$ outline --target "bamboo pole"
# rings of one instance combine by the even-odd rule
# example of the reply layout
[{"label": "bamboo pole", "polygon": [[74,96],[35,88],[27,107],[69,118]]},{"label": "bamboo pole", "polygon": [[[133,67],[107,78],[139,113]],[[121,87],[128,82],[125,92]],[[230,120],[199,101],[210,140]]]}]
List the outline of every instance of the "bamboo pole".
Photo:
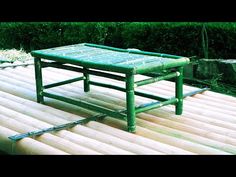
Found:
[{"label": "bamboo pole", "polygon": [[[53,132],[53,134],[57,136],[70,141],[79,145],[85,146],[86,147],[104,154],[133,154],[129,152],[115,147],[101,142],[95,140],[87,137],[76,134],[66,130],[60,130],[62,131]],[[0,114],[6,116],[6,117],[10,117],[15,120],[30,126],[41,129],[46,128],[54,126],[53,125],[46,123],[37,119],[35,119],[31,117],[9,109],[2,106],[0,106]]]},{"label": "bamboo pole", "polygon": [[[226,100],[232,102],[236,103],[236,98],[232,96],[227,95],[218,93],[216,92],[211,91],[207,91],[202,94],[205,95],[206,95],[215,97],[221,99],[221,98]],[[186,87],[190,88],[188,89],[193,89],[197,87],[187,86],[186,84]],[[165,82],[165,84],[169,84],[170,85],[174,83],[169,82]]]},{"label": "bamboo pole", "polygon": [[[202,139],[202,137],[200,137],[193,135],[195,138],[195,140],[199,141],[196,139],[201,138],[199,139],[202,143],[203,141],[207,144],[210,143],[210,141],[206,139]],[[220,148],[221,147],[225,148],[223,143],[222,145],[220,142],[221,146],[217,146],[218,143],[216,142],[211,142],[212,143],[216,145],[216,146]],[[147,127],[148,126],[152,127],[154,129],[155,126],[155,130],[157,130],[156,128],[158,127],[154,125],[153,126],[147,125],[151,123],[148,123],[146,122],[145,126]],[[234,148],[236,147],[229,146],[229,149],[228,150],[232,152],[234,152]],[[186,134],[189,138],[191,136],[189,135],[188,135],[184,132],[181,131],[181,133],[184,137]],[[217,136],[216,134],[214,138],[218,139],[219,141],[219,135]],[[169,128],[165,127],[165,131],[166,130],[166,128],[169,133],[168,129],[170,130]],[[137,120],[137,122],[140,121],[143,123],[143,121],[139,120]],[[231,141],[233,141],[232,139],[228,140],[232,143]],[[227,137],[223,137],[225,138],[224,140],[224,142],[226,138],[227,140]],[[160,130],[163,131],[164,131],[164,129]],[[159,128],[161,128],[160,125]],[[189,130],[193,131],[190,129],[189,129]],[[178,132],[177,130],[176,134]],[[167,131],[166,133],[168,134]],[[188,139],[187,136],[186,138]],[[221,139],[222,141],[222,136]],[[163,126],[162,128],[164,128]]]},{"label": "bamboo pole", "polygon": [[[207,131],[210,125],[211,127],[212,125],[212,123],[217,126],[219,127],[212,127],[216,134],[217,133],[221,132],[221,127],[225,129],[226,129],[225,132],[227,136],[233,132],[235,132],[236,128],[236,126],[235,124],[231,124],[223,121],[213,119],[208,117],[202,116],[200,116],[196,114],[191,113],[191,116],[189,115],[190,113],[185,112],[181,117],[177,116],[173,113],[174,109],[173,106],[167,106],[157,110],[152,110],[148,112],[149,115],[153,115],[165,118],[165,119],[168,118],[172,120],[172,121],[176,121],[181,122],[182,120],[184,124],[188,123],[193,119],[197,120],[198,121],[196,122],[190,123],[190,125],[195,126],[199,128],[204,128],[204,126]],[[114,96],[112,99],[114,99],[110,102],[110,97],[109,95],[105,95],[107,96],[101,94],[101,96],[108,101],[112,104],[113,103],[115,99]],[[114,102],[116,102],[120,101],[118,100]],[[189,118],[187,119],[185,121],[185,118]],[[205,122],[209,124],[207,124],[203,123]],[[229,130],[225,128],[230,128]],[[200,122],[198,120],[199,118],[200,120]],[[93,98],[93,95],[89,95],[92,96]],[[200,123],[198,124],[197,124],[198,122]],[[234,131],[232,131],[233,129]],[[198,125],[200,126],[197,126]]]},{"label": "bamboo pole", "polygon": [[[198,120],[198,118],[202,121],[200,122],[204,122],[208,123],[218,126],[226,128],[229,128],[233,130],[236,130],[234,125],[223,121],[213,119],[205,116],[201,116],[196,114],[192,114],[192,112],[190,117],[196,119],[194,120]],[[161,110],[166,110],[168,107],[168,109],[171,107],[167,106],[165,107],[164,107],[160,109],[157,109],[159,110],[155,112],[159,113],[157,112]],[[173,120],[177,120],[175,119],[179,117],[176,117],[173,113],[173,112],[167,116],[175,116]],[[186,110],[183,115],[188,115],[188,117],[190,112],[186,112],[189,110]],[[152,113],[156,110],[150,110],[152,111],[148,111],[151,113]],[[181,119],[179,120],[182,120],[182,116]],[[107,96],[107,93],[106,94]]]},{"label": "bamboo pole", "polygon": [[[140,126],[135,127],[137,128],[136,134],[141,136],[145,137],[164,143],[169,144],[173,146],[181,148],[186,150],[192,152],[199,154],[229,154],[229,153],[216,149],[189,141],[183,140],[185,139],[180,139],[157,132]],[[113,127],[114,127],[125,130],[126,126],[125,122],[122,121],[117,119],[111,118],[107,119],[104,119],[103,122],[104,123]]]},{"label": "bamboo pole", "polygon": [[[228,115],[232,115],[235,116],[236,114],[235,112],[229,111],[227,112],[227,110],[217,109],[213,108],[215,107],[211,107],[212,111],[213,110],[215,109],[215,110],[220,112],[230,114]],[[195,106],[198,105],[207,109],[208,108],[210,107],[202,105],[201,105],[195,102],[191,104]],[[188,101],[188,99],[192,99],[190,98],[188,98],[184,101]],[[190,105],[189,102],[188,103],[188,105]]]},{"label": "bamboo pole", "polygon": [[[173,90],[174,86],[174,83],[169,81],[161,81],[162,86],[164,84],[167,86],[168,86],[167,88],[166,86],[167,90],[168,88],[169,86],[169,88],[169,90],[171,86]],[[188,91],[192,91],[198,88],[195,87],[189,86],[184,85],[184,90]],[[77,73],[72,72],[68,72],[66,73],[65,74],[65,75],[72,76],[73,76]],[[49,71],[51,71],[55,72],[60,73],[60,71],[50,68],[49,67]],[[223,95],[223,97],[226,96],[228,95]],[[234,100],[236,99],[232,97]],[[209,92],[208,90],[207,92]],[[232,101],[231,103],[233,103]]]},{"label": "bamboo pole", "polygon": [[[224,113],[231,115],[236,116],[235,108],[230,110],[227,109],[227,106],[220,104],[220,102],[210,102],[206,100],[202,100],[191,97],[188,97],[184,99],[184,103],[185,101],[187,105],[192,105],[196,107],[200,107],[204,109],[208,109],[213,110]],[[163,86],[159,88],[161,89],[157,89],[159,95],[160,93],[166,96],[171,97],[172,94],[173,96],[174,90],[173,88],[172,92],[170,92],[165,90],[166,87]],[[151,93],[153,92],[153,88],[151,87],[146,87],[142,89]],[[202,104],[203,103],[205,104]]]},{"label": "bamboo pole", "polygon": [[[154,154],[159,153],[148,148],[143,147],[132,143],[127,142],[109,135],[104,134],[99,136],[101,136],[102,137],[98,137],[98,132],[93,131],[90,129],[86,131],[88,132],[92,132],[92,133],[97,136],[88,136],[91,138],[96,138],[96,139],[101,141],[102,140],[106,142],[111,143],[117,146],[118,147],[122,148],[122,147],[127,149],[127,150],[135,153],[144,154],[151,153],[149,154]],[[36,113],[32,112],[32,114],[37,114],[36,118],[39,118],[39,116],[44,117],[46,116],[46,118],[44,118],[49,120],[43,120],[46,122],[59,122],[59,120],[65,122],[63,121],[68,122],[65,120],[57,118],[59,119],[57,119],[52,115],[50,116],[42,115],[42,111],[41,113],[39,112]],[[73,128],[73,130],[75,130],[79,129],[79,130],[84,126],[75,126],[78,128],[76,129]],[[16,107],[16,103],[9,101],[12,106],[13,104],[15,108]],[[30,112],[33,110],[29,110],[26,112]],[[82,135],[86,136],[89,134],[84,134]],[[16,108],[17,111],[22,111],[20,110]],[[78,134],[78,131],[72,131],[76,133],[77,132]],[[50,119],[47,118],[50,117]],[[32,116],[31,114],[30,116]],[[54,124],[55,126],[55,123]]]},{"label": "bamboo pole", "polygon": [[[51,134],[47,133],[44,134],[40,136],[36,136],[35,139],[43,143],[59,149],[68,153],[73,154],[101,154],[97,152],[79,145],[73,143],[67,140],[63,139]],[[35,128],[27,125],[15,120],[2,115],[0,115],[0,125],[18,132],[21,133],[23,133],[31,131],[37,130],[39,130]]]},{"label": "bamboo pole", "polygon": [[106,90],[106,92],[107,92],[107,91]]},{"label": "bamboo pole", "polygon": [[217,98],[226,100],[235,104],[236,102],[236,98],[232,96],[227,95],[218,93],[216,92],[211,91],[207,91],[203,93],[205,95],[212,96]]},{"label": "bamboo pole", "polygon": [[[225,105],[231,105],[236,106],[236,98],[232,96],[227,95],[218,93],[217,92],[209,91],[206,91],[202,92],[202,94],[198,94],[194,96],[193,97],[197,96],[196,97],[200,96],[202,98],[209,100],[215,100],[215,102],[219,102]],[[162,86],[168,86],[165,88],[170,89],[174,87],[174,83],[169,81],[164,81],[163,83],[162,81]],[[198,88],[196,87],[185,85],[184,85],[184,89],[187,91],[192,91]]]},{"label": "bamboo pole", "polygon": [[[58,113],[62,115],[62,113],[65,113],[59,110],[55,110],[59,112]],[[42,105],[37,104],[35,105],[40,105],[35,108],[40,109],[40,107],[38,107]],[[19,99],[16,97],[11,98],[14,100],[18,99],[17,100]],[[138,137],[134,138],[138,140],[139,138]],[[63,114],[64,117],[64,115],[68,117],[68,115]],[[32,107],[32,103],[30,103],[29,106],[31,105]],[[129,141],[133,139],[129,138]],[[176,153],[180,153],[177,151],[176,149]],[[71,116],[69,113],[69,118]],[[169,151],[167,150],[166,150],[167,152]],[[50,110],[52,110],[51,108]],[[25,95],[25,94],[24,93],[24,95]],[[4,96],[3,95],[3,97],[4,97]],[[41,107],[41,109],[42,109],[42,108]],[[45,109],[44,108],[44,110],[45,110]],[[54,111],[54,113],[55,113],[55,112]],[[113,133],[113,135],[114,135],[114,134]],[[143,144],[142,143],[142,145],[143,145]],[[165,147],[166,147],[166,146],[165,145]],[[173,151],[173,150],[172,149],[172,151]],[[181,151],[180,150],[180,152],[181,152]]]},{"label": "bamboo pole", "polygon": [[[225,104],[220,105],[223,107],[224,105]],[[196,95],[200,95],[202,94],[198,94]],[[219,99],[218,101],[220,101]],[[227,103],[229,103],[228,101]]]},{"label": "bamboo pole", "polygon": [[[204,128],[209,131],[210,130],[215,132],[216,133],[222,132],[224,134],[228,136],[232,135],[233,138],[235,138],[235,136],[234,134],[236,129],[236,125],[221,121],[212,119],[207,117],[199,116],[200,115],[191,114],[191,116],[190,117],[186,111],[181,117],[177,116],[173,113],[174,109],[173,106],[167,106],[163,108],[156,110],[152,110],[147,113],[149,115],[153,115],[161,117],[167,119],[171,119],[169,120],[177,122],[181,122],[184,124],[189,124],[190,126],[194,126],[200,128]],[[120,100],[113,98],[115,97],[112,98],[108,95],[104,95],[100,94],[106,101],[109,101],[109,103],[114,104],[120,101]],[[89,96],[93,97],[97,97],[95,96],[99,94],[98,93]],[[143,115],[147,114],[145,113],[141,114]],[[193,119],[194,117],[195,121],[191,119]],[[200,121],[197,120],[200,118]],[[231,129],[226,129],[226,128],[230,128]],[[124,106],[124,102],[122,105]],[[216,124],[214,127],[214,123]],[[213,122],[213,126],[212,124]]]},{"label": "bamboo pole", "polygon": [[236,107],[236,103],[230,102],[226,100],[220,99],[213,97],[211,97],[206,95],[200,94],[196,94],[198,95],[194,95],[193,98],[196,98],[210,101],[211,102],[220,102],[221,104],[221,105]]},{"label": "bamboo pole", "polygon": [[30,138],[26,138],[19,141],[15,143],[8,138],[8,137],[18,133],[19,132],[14,131],[2,126],[0,126],[0,149],[5,152],[9,154],[16,154],[35,155],[67,155],[69,154],[56,148],[50,147],[52,146],[47,145],[35,140]]},{"label": "bamboo pole", "polygon": [[[24,84],[24,87],[11,84],[4,82],[1,81],[1,78],[0,80],[1,86],[0,90],[1,90],[7,93],[10,93],[16,96],[20,96],[14,98],[15,100],[13,101],[18,101],[22,100],[19,98],[22,97],[29,100],[33,101],[37,101],[35,99],[35,92],[33,88],[31,86],[31,89],[27,88],[24,88],[26,84]],[[47,102],[45,103],[50,105],[51,103],[52,102],[55,108],[58,108],[53,110],[56,115],[60,115],[60,113],[58,113],[58,109],[64,109],[64,107],[69,107],[76,112],[79,111],[81,116],[88,116],[88,114],[84,112],[83,111],[83,110],[76,106],[70,105],[66,103],[63,105],[57,102],[54,102],[55,100],[47,98],[46,97]],[[21,86],[23,84],[22,82]],[[43,110],[46,111],[48,110]],[[44,109],[43,107],[42,109]]]},{"label": "bamboo pole", "polygon": [[[165,108],[166,108],[166,107],[165,106]],[[163,109],[164,109],[164,108],[163,107]]]},{"label": "bamboo pole", "polygon": [[[19,96],[21,97],[15,97],[14,96],[13,101],[17,101],[21,102],[23,100],[19,98],[22,97],[26,99],[32,100],[34,101],[35,96],[35,92],[32,91],[28,89],[24,88],[20,86],[12,85],[5,82],[1,82],[0,80],[2,88],[1,86],[0,90],[1,89],[3,90],[1,91],[9,92],[14,95]],[[64,104],[60,104],[60,102],[58,102],[52,99],[48,99],[47,101],[51,106],[51,102],[52,103],[54,107],[59,108],[63,110],[66,106],[67,107],[71,108],[67,110],[73,110],[73,112],[78,112],[78,110],[81,116],[83,112],[84,113],[83,110],[76,106],[70,105],[66,103]],[[58,112],[58,109],[54,109],[54,113],[57,115],[62,116],[59,114],[61,114],[59,110]],[[47,112],[48,111],[43,108],[42,109]],[[86,115],[88,116],[88,114],[84,114]],[[49,110],[52,111],[52,109]]]},{"label": "bamboo pole", "polygon": [[[147,146],[142,146],[138,144],[136,144],[137,142],[132,143],[134,142],[124,140],[123,138],[119,138],[111,135],[115,134],[113,132],[114,129],[111,130],[113,131],[109,133],[109,134],[98,131],[92,126],[90,127],[86,126],[82,126],[78,127],[73,127],[71,130],[77,133],[88,136],[89,137],[95,137],[100,141],[104,141],[104,140],[108,143],[113,145],[117,147],[122,147],[130,151],[134,152],[138,154],[163,154],[164,152],[157,151],[152,148],[153,149],[145,147]],[[90,131],[90,128],[94,129],[92,130],[94,131]],[[138,138],[138,136],[135,137]],[[148,141],[147,139],[146,141]]]},{"label": "bamboo pole", "polygon": [[[155,151],[137,144],[131,143],[107,134],[102,134],[99,132],[89,129],[81,134],[81,130],[79,129],[84,129],[83,126],[76,126],[77,128],[73,127],[73,132],[77,133],[80,132],[79,134],[86,136],[92,138],[96,138],[96,139],[105,143],[112,144],[118,147],[134,153],[143,154],[160,154],[160,152]],[[8,100],[7,104],[1,104],[7,100],[8,99],[2,100],[5,98],[0,98],[0,104],[10,109],[15,109],[15,110],[25,114],[36,118],[46,122],[54,125],[58,125],[66,123],[68,123],[69,122],[60,117],[60,118],[51,114],[43,112],[45,111],[40,111],[15,102],[10,100]],[[87,136],[90,135],[89,132],[93,134],[93,136]],[[27,112],[22,110],[27,109]],[[77,115],[77,121],[79,117]],[[100,134],[100,137],[98,137],[98,134]],[[50,117],[50,119],[47,118]]]},{"label": "bamboo pole", "polygon": [[[190,108],[188,107],[190,107],[191,111],[195,111],[195,113],[203,115],[206,115],[210,117],[215,117],[221,119],[223,117],[224,120],[226,120],[226,119],[231,122],[234,123],[235,123],[236,120],[234,116],[230,116],[232,115],[226,113],[230,113],[229,112],[233,114],[235,114],[229,111],[220,110],[222,111],[220,112],[219,113],[219,109],[215,109],[211,107],[210,107],[211,109],[206,111],[202,112],[202,106],[200,107],[199,108],[194,106],[192,102],[192,106],[191,104],[185,104],[184,106],[186,111],[186,107]],[[216,113],[220,115],[222,116],[217,117],[219,116],[216,116]],[[211,110],[212,108],[214,110]],[[224,114],[222,113],[223,112],[224,112]],[[116,93],[115,91],[114,93]],[[123,97],[122,99],[124,99]]]},{"label": "bamboo pole", "polygon": [[[220,104],[220,100],[219,103],[215,102],[212,102],[205,100],[196,99],[192,97],[188,97],[183,101],[187,102],[186,105],[190,101],[194,102],[195,106],[199,106],[203,107],[203,105],[206,109],[211,108],[212,110],[216,109],[215,110],[223,112],[227,112],[227,114],[236,115],[235,108],[232,106],[230,107],[224,104]],[[172,93],[173,96],[174,91],[174,87],[170,88],[172,89],[166,89],[169,88],[164,85],[158,85],[154,87],[153,86],[147,87],[143,87],[142,89],[151,93],[153,92],[153,89],[158,90],[158,94],[162,94],[162,95],[170,97]],[[213,107],[208,107],[211,106]],[[205,104],[202,104],[203,103]]]},{"label": "bamboo pole", "polygon": [[236,106],[228,105],[224,104],[223,105],[220,101],[216,102],[211,101],[197,97],[193,96],[194,97],[188,97],[188,101],[194,102],[194,103],[196,102],[200,104],[204,104],[215,108],[222,109],[226,111],[230,111],[227,113],[231,114],[236,115],[235,108]]},{"label": "bamboo pole", "polygon": [[[132,140],[133,143],[140,142],[140,144],[144,146],[148,146],[150,148],[158,151],[162,151],[175,154],[177,153],[186,154],[191,154],[190,152],[186,151],[173,147],[170,148],[168,145],[161,144],[157,142],[150,140],[147,141],[147,139],[140,137],[135,136],[135,135],[124,132],[104,125],[92,122],[88,124],[91,124],[95,126],[99,126],[107,129],[109,130],[108,134],[112,132],[112,135],[121,135],[119,136],[115,136],[117,137],[125,139],[128,141]],[[12,118],[22,122],[23,123],[31,125],[38,128],[43,128],[53,126],[46,123],[25,115],[12,110],[6,108],[2,106],[0,106],[0,113],[7,116],[12,117]],[[118,154],[125,153],[120,150],[121,151],[112,151],[113,146],[109,147],[105,147],[95,142],[93,142],[89,144],[90,148],[94,146],[99,152],[99,148],[101,147],[102,151],[106,151],[102,153],[108,153],[106,154],[113,153]],[[65,133],[61,134],[64,135],[61,137],[67,138],[68,137]],[[88,142],[87,138],[86,140],[86,144]],[[129,137],[131,138],[127,138],[127,136]],[[58,132],[59,133],[54,133],[56,134],[60,133]]]},{"label": "bamboo pole", "polygon": [[204,137],[221,142],[235,146],[236,146],[236,140],[235,138],[236,132],[232,132],[232,134],[234,137],[234,138],[218,133],[207,130],[202,129],[192,126],[184,124],[177,122],[169,120],[171,119],[166,119],[152,115],[148,114],[139,114],[140,118],[147,121],[160,125],[162,125],[170,128],[174,128],[174,129],[183,131],[187,132]]},{"label": "bamboo pole", "polygon": [[190,112],[186,112],[185,111],[184,116],[190,117],[192,119],[200,121],[206,123],[220,127],[235,131],[236,129],[236,124],[233,124],[229,122],[223,121],[225,120],[221,120],[215,119],[213,116],[213,118],[201,115],[198,115]]},{"label": "bamboo pole", "polygon": [[[234,149],[233,151],[234,147],[230,147],[229,145],[229,151],[234,152]],[[213,145],[215,143],[214,141]],[[224,145],[223,148],[225,148]],[[232,141],[231,139],[230,141]],[[221,145],[220,147],[222,147]],[[209,142],[209,141],[208,140],[208,142]],[[206,143],[207,143],[207,142],[206,141]],[[227,148],[226,147],[226,149],[227,149]]]},{"label": "bamboo pole", "polygon": [[[26,92],[24,95],[24,97],[26,93],[27,94]],[[94,136],[93,134],[92,136]],[[96,135],[96,134],[95,133],[95,135]],[[136,138],[137,138],[137,137],[136,136]]]},{"label": "bamboo pole", "polygon": [[[160,121],[167,121],[169,125],[169,121],[166,120],[171,120],[170,124],[171,126],[172,122],[181,123],[183,123],[179,125],[181,126],[181,125],[185,126],[186,125],[190,127],[197,128],[198,128],[201,133],[201,130],[211,132],[209,133],[214,133],[226,136],[227,137],[236,138],[236,125],[232,124],[230,124],[231,126],[230,128],[234,127],[233,128],[233,130],[231,129],[225,128],[224,126],[220,125],[212,125],[210,121],[211,121],[211,118],[208,123],[205,119],[209,119],[208,117],[205,117],[201,118],[205,121],[200,120],[201,121],[198,120],[200,116],[195,116],[193,113],[191,116],[187,115],[186,114],[181,116],[181,118],[177,116],[170,112],[173,112],[173,108],[167,108],[166,106],[165,110],[163,110],[153,111],[147,114],[140,114],[140,118],[141,117],[146,120],[153,122],[155,122],[161,119]],[[225,122],[223,122],[224,124],[222,125],[225,125]],[[158,117],[158,119],[155,118]]]},{"label": "bamboo pole", "polygon": [[143,146],[147,146],[155,150],[160,150],[158,151],[164,152],[168,154],[196,154],[170,145],[161,143],[157,141],[154,141],[150,139],[148,139],[140,136],[136,136],[135,134],[128,133],[125,131],[118,129],[114,129],[111,127],[107,125],[103,124],[95,124],[94,122],[90,122],[86,125],[89,127],[94,128],[99,131],[106,133],[111,133],[112,131],[112,135],[117,136],[115,137],[121,138],[134,143],[139,143],[143,145]]},{"label": "bamboo pole", "polygon": [[[167,108],[168,107],[164,107],[163,109]],[[153,110],[152,109],[152,111],[153,111]]]},{"label": "bamboo pole", "polygon": [[[92,94],[89,95],[92,96]],[[106,91],[105,90],[105,92],[106,92]],[[107,97],[106,96],[106,98],[107,98]],[[114,100],[113,99],[113,101],[114,101]]]},{"label": "bamboo pole", "polygon": [[[235,104],[236,100],[234,97],[226,95],[219,94],[215,92],[207,91],[202,94],[204,95],[209,95],[218,97],[222,98],[221,97],[227,98],[225,99],[233,103],[234,102]],[[174,83],[169,81],[161,81],[159,82],[163,85],[169,86],[169,88],[173,88],[174,87]],[[184,85],[184,89],[188,90],[186,91],[191,91],[197,89],[196,87]],[[76,75],[76,73],[72,72],[67,72],[64,74],[69,75]],[[54,68],[50,68],[47,70],[52,71],[59,71],[54,69]],[[142,76],[138,75],[139,78],[145,77],[146,76]],[[31,67],[27,67],[27,69],[31,69]],[[168,90],[168,87],[167,88]]]},{"label": "bamboo pole", "polygon": [[[168,127],[163,126],[158,124],[151,123],[147,121],[138,119],[137,122],[139,121],[138,125],[143,126],[141,127],[146,127],[154,131],[161,132],[168,135],[183,139],[201,144],[217,149],[234,154],[236,154],[236,146],[229,144],[226,144],[226,142],[222,142],[219,141],[220,138],[222,140],[222,135],[221,137],[217,136],[214,136],[214,141],[213,138],[213,134],[211,137],[203,136],[205,137],[197,135],[192,132],[191,133],[187,132],[186,132],[182,129],[180,130]],[[227,138],[228,142],[232,143],[233,144],[235,143],[235,140]],[[225,138],[226,140],[225,136],[223,141],[226,141]]]},{"label": "bamboo pole", "polygon": [[[226,95],[224,95],[214,92],[210,91],[206,91],[201,94],[204,95],[208,96],[209,100],[212,96],[214,96],[220,100],[218,101],[222,100],[223,97],[224,101],[227,100],[227,102],[229,102],[233,104],[235,104],[236,103],[236,99],[234,97]],[[169,81],[161,81],[160,83],[163,85],[165,85],[173,88],[174,87],[174,83]],[[196,87],[184,85],[184,90],[188,91],[192,91],[198,88],[196,88]],[[68,75],[73,75],[76,73],[72,72],[68,72],[64,74]],[[57,72],[59,73],[59,71],[51,68],[49,68],[50,71]],[[139,74],[139,78],[146,77],[144,76],[140,76]]]}]

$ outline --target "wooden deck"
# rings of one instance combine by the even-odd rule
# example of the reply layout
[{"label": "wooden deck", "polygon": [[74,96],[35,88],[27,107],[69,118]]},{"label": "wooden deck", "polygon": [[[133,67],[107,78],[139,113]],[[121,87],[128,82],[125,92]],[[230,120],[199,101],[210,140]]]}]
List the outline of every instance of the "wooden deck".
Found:
[{"label": "wooden deck", "polygon": [[[85,125],[78,125],[71,129],[50,133],[46,133],[40,136],[34,138],[26,138],[14,143],[8,139],[9,136],[34,130],[53,126],[98,114],[93,112],[62,102],[53,99],[45,98],[46,105],[36,103],[34,73],[33,65],[25,67],[20,66],[13,68],[9,67],[0,70],[0,150],[10,154],[236,154],[236,98],[209,91],[204,92],[191,97],[187,97],[184,101],[184,113],[180,116],[176,116],[172,105],[153,110],[143,113],[137,114],[137,130],[136,134],[132,134],[125,131],[127,122],[109,117],[105,118],[102,122],[91,121]],[[91,86],[91,90],[88,94],[83,92],[83,82],[77,82],[72,84],[50,89],[49,91],[84,100],[114,109],[120,109],[125,107],[125,94],[121,92],[94,86]],[[147,92],[156,92],[157,95],[168,97],[173,96],[174,90],[174,83],[169,81],[162,81],[138,88]],[[47,68],[43,70],[43,76],[45,84],[72,78],[79,75],[76,73],[57,69]],[[120,86],[124,86],[121,82],[94,76],[91,76],[91,80],[96,79],[103,82],[113,83]],[[146,103],[151,101],[137,96],[136,104]],[[197,89],[193,87],[184,86],[184,93]],[[136,78],[140,80],[141,76]]]}]

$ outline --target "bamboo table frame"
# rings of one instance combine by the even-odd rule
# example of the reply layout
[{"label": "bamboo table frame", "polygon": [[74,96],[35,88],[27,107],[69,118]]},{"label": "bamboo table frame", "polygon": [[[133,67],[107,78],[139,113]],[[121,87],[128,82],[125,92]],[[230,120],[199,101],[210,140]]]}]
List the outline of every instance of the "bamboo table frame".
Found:
[{"label": "bamboo table frame", "polygon": [[[189,59],[184,57],[172,55],[150,52],[142,51],[135,49],[123,49],[100,45],[86,43],[33,51],[30,53],[34,58],[35,72],[36,86],[37,102],[44,103],[44,97],[52,98],[85,108],[102,113],[104,115],[126,120],[127,122],[129,132],[135,132],[136,126],[135,116],[139,113],[171,104],[175,104],[175,111],[177,115],[181,115],[183,108],[183,66],[189,63]],[[65,97],[47,92],[44,90],[54,87],[83,80],[84,84],[84,92],[90,92],[90,85],[94,85],[114,89],[121,91],[126,92],[126,110],[122,110],[116,111],[83,101]],[[135,88],[162,80],[171,78],[175,78],[176,88],[174,97],[168,99],[141,92],[135,91]],[[60,82],[44,85],[43,86],[42,69],[45,67],[51,67],[64,69],[83,73],[83,76]],[[124,88],[108,84],[95,82],[90,80],[90,74],[126,82],[126,87]],[[135,95],[153,99],[159,101],[135,106]],[[133,77],[137,74],[145,75],[151,77],[151,78],[135,82]],[[126,76],[122,76],[115,74],[110,74],[103,71],[109,71],[123,74]],[[153,72],[161,72],[162,75],[153,74]]]}]

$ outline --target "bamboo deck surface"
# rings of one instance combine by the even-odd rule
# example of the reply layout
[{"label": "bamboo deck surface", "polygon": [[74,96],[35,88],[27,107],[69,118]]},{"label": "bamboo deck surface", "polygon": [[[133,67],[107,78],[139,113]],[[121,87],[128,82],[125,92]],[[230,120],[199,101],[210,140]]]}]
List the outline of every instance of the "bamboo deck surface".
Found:
[{"label": "bamboo deck surface", "polygon": [[[19,66],[11,69],[11,67],[0,69],[0,150],[9,154],[158,154],[162,155],[167,154],[236,154],[236,98],[210,91],[206,91],[191,97],[187,97],[184,101],[184,110],[181,116],[176,116],[174,106],[170,105],[143,113],[137,114],[137,132],[133,134],[125,132],[127,122],[109,117],[100,122],[92,121],[84,125],[78,125],[72,128],[51,133],[46,133],[40,136],[33,138],[25,138],[15,143],[12,142],[8,137],[16,134],[49,127],[92,116],[98,114],[97,113],[59,101],[53,99],[45,98],[46,105],[36,103],[34,72],[33,65],[25,67]],[[83,83],[82,81],[50,89],[48,91],[66,96],[80,99],[103,106],[114,109],[121,109],[125,107],[125,93],[91,85],[91,90],[88,94],[83,92]],[[76,77],[82,75],[77,73],[53,68],[47,68],[43,70],[44,85]],[[174,83],[169,81],[160,81],[160,82],[141,87],[137,89],[147,92],[154,93],[160,96],[169,97],[174,96]],[[91,75],[91,80],[107,83],[112,83],[115,85],[124,86],[124,83]],[[136,105],[152,101],[152,100],[136,96]],[[184,93],[198,89],[184,85]],[[137,81],[145,77],[137,76]]]}]

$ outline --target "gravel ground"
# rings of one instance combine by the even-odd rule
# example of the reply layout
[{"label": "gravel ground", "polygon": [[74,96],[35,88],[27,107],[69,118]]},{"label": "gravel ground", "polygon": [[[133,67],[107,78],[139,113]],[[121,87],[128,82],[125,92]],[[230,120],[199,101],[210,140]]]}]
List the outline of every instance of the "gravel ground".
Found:
[{"label": "gravel ground", "polygon": [[[8,61],[11,63],[17,64],[18,63],[24,63],[29,61],[33,61],[33,57],[29,54],[31,53],[27,53],[23,50],[9,49],[11,50],[0,50],[0,62],[1,64],[1,60]],[[4,63],[2,64],[6,64],[8,63]]]}]

